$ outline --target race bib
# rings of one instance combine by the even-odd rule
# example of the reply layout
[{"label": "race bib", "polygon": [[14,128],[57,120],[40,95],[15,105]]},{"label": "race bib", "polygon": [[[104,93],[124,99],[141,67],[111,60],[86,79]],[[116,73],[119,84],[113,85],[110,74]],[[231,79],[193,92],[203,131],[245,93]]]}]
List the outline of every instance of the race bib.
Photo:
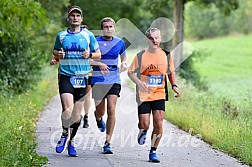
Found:
[{"label": "race bib", "polygon": [[85,88],[86,86],[85,79],[84,78],[86,77],[82,76],[71,76],[70,81],[73,87],[76,88]]},{"label": "race bib", "polygon": [[162,84],[163,79],[163,75],[149,75],[147,76],[148,78],[148,86],[161,86]]}]

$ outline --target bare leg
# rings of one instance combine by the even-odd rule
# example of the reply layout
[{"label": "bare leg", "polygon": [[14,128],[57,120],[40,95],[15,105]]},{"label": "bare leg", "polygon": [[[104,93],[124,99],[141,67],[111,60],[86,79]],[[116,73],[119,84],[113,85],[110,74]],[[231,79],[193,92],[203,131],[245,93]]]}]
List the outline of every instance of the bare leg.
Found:
[{"label": "bare leg", "polygon": [[115,117],[115,109],[118,97],[117,95],[108,95],[107,98],[107,112],[108,116],[106,126],[106,140],[109,144],[110,142],[110,141],[112,137],[115,125],[116,118]]},{"label": "bare leg", "polygon": [[166,113],[162,110],[154,110],[153,113],[153,130],[151,138],[151,147],[157,148],[161,139],[163,132],[163,125],[164,113]]}]

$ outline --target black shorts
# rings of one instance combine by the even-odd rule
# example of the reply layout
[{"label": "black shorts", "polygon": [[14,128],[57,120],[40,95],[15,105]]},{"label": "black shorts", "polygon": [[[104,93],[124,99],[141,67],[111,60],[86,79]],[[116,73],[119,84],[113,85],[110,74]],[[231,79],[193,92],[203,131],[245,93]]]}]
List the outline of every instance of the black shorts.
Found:
[{"label": "black shorts", "polygon": [[144,102],[138,106],[138,115],[143,114],[151,113],[151,111],[156,110],[161,110],[165,111],[165,99],[160,99],[162,100],[157,100],[148,102]]},{"label": "black shorts", "polygon": [[96,100],[101,100],[107,97],[107,95],[118,95],[116,96],[120,97],[121,86],[122,85],[114,83],[116,84],[98,84],[92,85],[92,97]]},{"label": "black shorts", "polygon": [[93,76],[89,76],[88,79],[88,85],[91,85],[92,77]]},{"label": "black shorts", "polygon": [[[60,75],[59,76],[59,93],[61,94],[65,93],[69,93],[73,95],[75,101],[84,100],[83,96],[84,97],[86,95],[87,87],[83,88],[74,88],[71,83],[70,80],[70,76]],[[87,86],[87,79],[85,79],[86,84]]]}]

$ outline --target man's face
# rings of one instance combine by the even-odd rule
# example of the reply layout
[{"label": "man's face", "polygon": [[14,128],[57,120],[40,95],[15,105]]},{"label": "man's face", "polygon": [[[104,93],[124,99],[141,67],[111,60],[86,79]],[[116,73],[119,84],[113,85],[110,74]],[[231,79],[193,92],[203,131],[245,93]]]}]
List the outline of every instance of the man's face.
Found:
[{"label": "man's face", "polygon": [[159,31],[152,31],[152,33],[151,31],[147,37],[148,39],[148,44],[150,48],[159,48],[160,43],[161,41],[161,37]]},{"label": "man's face", "polygon": [[80,13],[76,11],[74,11],[70,13],[68,19],[68,21],[71,25],[80,26],[82,21],[83,21],[83,19]]},{"label": "man's face", "polygon": [[110,21],[106,22],[103,22],[102,30],[103,32],[103,36],[110,37],[112,37],[115,31],[114,23]]}]

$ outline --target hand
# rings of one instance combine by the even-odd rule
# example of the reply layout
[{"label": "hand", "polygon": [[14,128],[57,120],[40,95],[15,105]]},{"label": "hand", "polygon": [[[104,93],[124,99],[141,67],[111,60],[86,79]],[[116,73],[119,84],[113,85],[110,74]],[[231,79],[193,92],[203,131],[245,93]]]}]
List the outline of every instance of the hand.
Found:
[{"label": "hand", "polygon": [[180,93],[178,87],[174,86],[173,85],[173,90],[176,94],[173,96],[177,98],[180,97]]},{"label": "hand", "polygon": [[100,71],[101,69],[102,74],[109,74],[110,73],[109,68],[106,64],[102,63],[99,65]]},{"label": "hand", "polygon": [[123,72],[127,70],[128,68],[127,63],[125,61],[121,63],[120,68],[120,72]]},{"label": "hand", "polygon": [[57,60],[53,59],[51,59],[50,64],[51,65],[56,65],[57,64]]},{"label": "hand", "polygon": [[60,59],[64,59],[65,53],[62,47],[59,52],[58,50],[58,56]]},{"label": "hand", "polygon": [[82,53],[82,57],[85,58],[90,58],[90,52],[85,50],[84,48],[84,51]]},{"label": "hand", "polygon": [[141,83],[140,81],[137,85],[140,90],[144,92],[148,92],[148,87],[146,83],[141,81]]}]

